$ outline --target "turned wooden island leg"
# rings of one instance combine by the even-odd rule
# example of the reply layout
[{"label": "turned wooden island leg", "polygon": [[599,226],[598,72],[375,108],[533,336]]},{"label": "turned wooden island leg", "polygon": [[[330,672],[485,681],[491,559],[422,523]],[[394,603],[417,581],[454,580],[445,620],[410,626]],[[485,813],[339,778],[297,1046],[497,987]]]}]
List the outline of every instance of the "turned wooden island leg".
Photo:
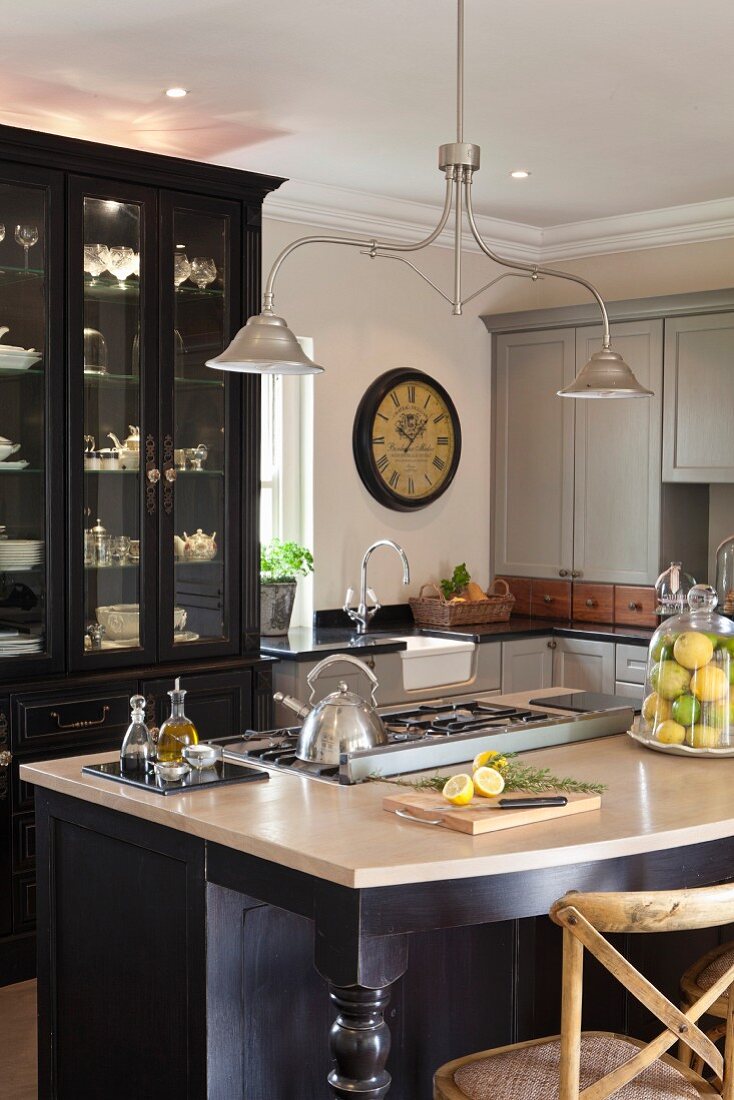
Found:
[{"label": "turned wooden island leg", "polygon": [[363,986],[339,987],[329,984],[329,994],[338,1012],[330,1033],[330,1044],[334,1067],[327,1077],[333,1096],[343,1100],[359,1096],[361,1100],[381,1100],[390,1090],[391,1077],[385,1068],[391,1045],[390,1029],[384,1019],[384,1013],[390,998],[390,986],[372,990]]}]

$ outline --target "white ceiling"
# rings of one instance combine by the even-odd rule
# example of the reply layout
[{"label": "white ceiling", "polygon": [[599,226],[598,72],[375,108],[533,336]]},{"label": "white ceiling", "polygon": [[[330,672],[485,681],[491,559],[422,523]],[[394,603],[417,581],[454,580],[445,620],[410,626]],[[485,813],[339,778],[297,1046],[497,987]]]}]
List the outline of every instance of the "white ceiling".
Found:
[{"label": "white ceiling", "polygon": [[[161,0],[30,0],[3,7],[3,64],[0,73],[0,122],[215,162],[398,199],[440,203],[443,184],[435,163],[437,145],[454,139],[455,3],[449,0]],[[479,213],[541,228],[734,196],[734,3],[730,0],[608,0],[467,0],[466,138],[481,144],[483,161],[473,189]],[[176,83],[192,90],[186,99],[168,100],[161,90]],[[508,173],[519,166],[533,171],[529,180],[512,181]]]}]

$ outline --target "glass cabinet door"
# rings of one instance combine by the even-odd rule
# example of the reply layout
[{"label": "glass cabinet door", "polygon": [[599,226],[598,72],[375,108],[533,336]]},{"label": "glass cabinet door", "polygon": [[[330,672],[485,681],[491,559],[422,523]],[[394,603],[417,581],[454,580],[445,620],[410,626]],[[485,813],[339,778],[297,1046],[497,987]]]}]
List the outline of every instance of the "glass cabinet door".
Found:
[{"label": "glass cabinet door", "polygon": [[222,350],[239,324],[239,205],[167,194],[162,198],[160,243],[161,293],[161,385],[173,398],[161,401],[162,462],[159,645],[164,660],[187,653],[220,655],[239,651],[239,589],[237,583],[239,496],[239,378],[207,367],[204,363]]},{"label": "glass cabinet door", "polygon": [[0,677],[60,667],[63,658],[62,621],[64,540],[61,501],[63,494],[63,468],[53,457],[60,443],[63,420],[63,327],[63,238],[62,179],[57,174],[4,164],[0,176]]},{"label": "glass cabinet door", "polygon": [[72,577],[78,578],[73,593],[71,652],[77,666],[130,663],[155,656],[155,577],[150,555],[155,555],[155,520],[159,497],[157,445],[147,426],[155,414],[156,358],[150,348],[155,336],[155,293],[149,227],[146,223],[154,214],[153,198],[136,191],[74,181],[69,247],[70,311],[70,396],[74,429],[71,434]]}]

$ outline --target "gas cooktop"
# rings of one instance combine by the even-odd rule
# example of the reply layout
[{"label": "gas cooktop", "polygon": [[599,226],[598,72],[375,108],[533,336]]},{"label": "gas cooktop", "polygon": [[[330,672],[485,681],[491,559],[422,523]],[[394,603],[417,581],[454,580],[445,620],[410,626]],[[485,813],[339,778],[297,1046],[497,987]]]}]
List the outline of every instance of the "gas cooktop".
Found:
[{"label": "gas cooktop", "polygon": [[634,715],[631,707],[569,716],[548,713],[535,707],[519,708],[494,704],[480,699],[451,703],[422,704],[408,709],[381,709],[380,713],[388,735],[388,744],[343,755],[338,766],[307,763],[296,758],[296,746],[300,727],[296,726],[263,732],[247,731],[244,735],[218,739],[214,742],[223,746],[225,758],[257,764],[273,769],[294,772],[325,781],[353,784],[377,774],[388,776],[470,762],[478,752],[492,749],[507,752],[541,748],[625,732],[631,726]]}]

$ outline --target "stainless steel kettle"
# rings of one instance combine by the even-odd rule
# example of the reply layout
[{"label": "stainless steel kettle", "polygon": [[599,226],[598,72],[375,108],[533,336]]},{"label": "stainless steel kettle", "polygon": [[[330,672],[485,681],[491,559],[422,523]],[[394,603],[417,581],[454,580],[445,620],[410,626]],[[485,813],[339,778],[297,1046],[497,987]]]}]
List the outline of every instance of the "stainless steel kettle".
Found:
[{"label": "stainless steel kettle", "polygon": [[[307,682],[311,690],[310,703],[305,705],[295,698],[279,692],[273,698],[295,712],[304,722],[299,734],[296,750],[296,757],[305,762],[337,766],[342,753],[370,748],[387,743],[387,732],[377,712],[375,695],[379,681],[363,662],[349,655],[334,654],[319,662],[308,675]],[[314,706],[316,682],[325,669],[339,662],[351,663],[366,675],[371,682],[371,704],[350,690],[345,682],[340,682],[337,689]]]}]

